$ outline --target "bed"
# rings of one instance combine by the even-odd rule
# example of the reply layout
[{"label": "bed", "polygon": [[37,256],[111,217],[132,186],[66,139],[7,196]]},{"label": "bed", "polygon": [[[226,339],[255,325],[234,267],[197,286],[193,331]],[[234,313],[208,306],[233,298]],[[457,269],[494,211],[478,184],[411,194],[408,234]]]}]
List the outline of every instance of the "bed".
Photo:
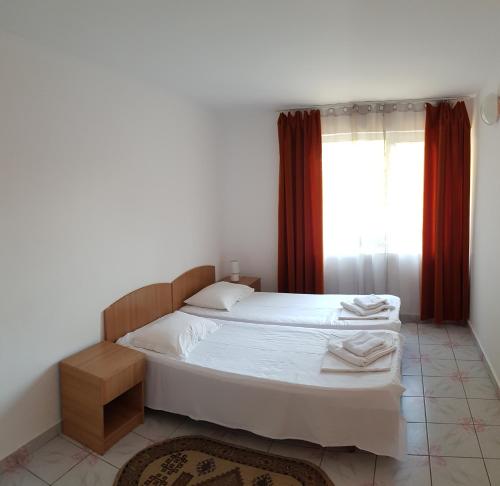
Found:
[{"label": "bed", "polygon": [[389,319],[345,320],[339,320],[342,301],[352,301],[355,295],[328,294],[321,295],[262,292],[256,292],[237,303],[229,311],[184,305],[184,300],[203,288],[215,282],[215,267],[211,266],[195,267],[184,273],[172,282],[175,306],[184,312],[203,317],[233,321],[306,327],[337,329],[386,329],[399,332],[401,328],[399,313],[401,303],[399,297],[391,295],[383,295],[395,309],[390,312]]},{"label": "bed", "polygon": [[[222,327],[197,345],[186,360],[181,360],[141,349],[147,357],[145,404],[150,408],[177,413],[229,427],[247,430],[270,438],[281,439],[287,438],[307,440],[325,446],[354,446],[379,454],[400,458],[405,452],[405,422],[400,413],[400,397],[404,390],[400,382],[401,336],[393,332],[399,348],[394,355],[390,370],[385,372],[343,373],[327,373],[319,371],[328,338],[332,332],[353,333],[346,331],[222,321]],[[129,346],[130,333],[175,309],[169,284],[157,284],[134,291],[116,302],[104,311],[105,339]]]}]

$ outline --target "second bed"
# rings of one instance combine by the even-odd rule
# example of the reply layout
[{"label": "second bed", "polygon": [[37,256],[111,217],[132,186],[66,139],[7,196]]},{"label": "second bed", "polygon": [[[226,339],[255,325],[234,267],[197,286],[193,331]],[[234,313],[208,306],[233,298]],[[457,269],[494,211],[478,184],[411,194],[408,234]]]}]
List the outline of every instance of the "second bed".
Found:
[{"label": "second bed", "polygon": [[389,319],[372,319],[340,320],[341,301],[351,302],[357,295],[326,294],[320,295],[265,292],[255,292],[235,304],[229,311],[189,305],[184,305],[184,300],[205,287],[215,282],[215,266],[202,266],[191,269],[178,277],[172,282],[174,307],[187,313],[203,317],[233,321],[292,326],[337,329],[345,329],[390,330],[399,332],[401,328],[399,314],[401,303],[399,297],[392,295],[381,295],[395,308],[389,312]]}]

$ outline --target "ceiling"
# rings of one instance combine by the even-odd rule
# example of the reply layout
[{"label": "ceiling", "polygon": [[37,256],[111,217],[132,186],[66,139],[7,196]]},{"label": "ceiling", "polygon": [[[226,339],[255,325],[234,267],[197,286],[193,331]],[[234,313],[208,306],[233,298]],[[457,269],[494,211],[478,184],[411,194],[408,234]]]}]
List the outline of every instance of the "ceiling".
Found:
[{"label": "ceiling", "polygon": [[246,105],[280,108],[306,106],[346,101],[416,98],[472,94],[478,91],[487,78],[500,75],[500,50],[498,46],[500,4],[499,0],[343,0],[13,0],[0,0],[0,28],[56,50],[113,68],[125,75],[181,92],[204,103],[224,107]]}]

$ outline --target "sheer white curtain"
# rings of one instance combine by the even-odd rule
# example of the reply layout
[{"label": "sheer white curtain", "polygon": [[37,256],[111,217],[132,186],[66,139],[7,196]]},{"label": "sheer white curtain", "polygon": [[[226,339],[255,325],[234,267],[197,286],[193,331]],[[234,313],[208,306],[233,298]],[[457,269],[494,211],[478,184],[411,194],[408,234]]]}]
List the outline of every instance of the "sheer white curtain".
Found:
[{"label": "sheer white curtain", "polygon": [[423,172],[425,110],[423,104],[391,104],[356,105],[327,110],[322,116],[323,150],[323,188],[325,293],[388,293],[400,296],[402,303],[402,314],[411,317],[419,315],[420,272],[422,237]]}]

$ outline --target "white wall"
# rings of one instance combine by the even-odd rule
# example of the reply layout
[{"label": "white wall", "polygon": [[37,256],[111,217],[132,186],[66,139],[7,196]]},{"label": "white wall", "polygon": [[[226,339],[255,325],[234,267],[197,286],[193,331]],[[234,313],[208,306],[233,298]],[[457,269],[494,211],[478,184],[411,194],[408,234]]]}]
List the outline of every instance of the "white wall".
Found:
[{"label": "white wall", "polygon": [[216,227],[215,158],[213,119],[205,112],[187,101],[125,79],[111,72],[40,49],[16,37],[0,34],[0,276],[0,459],[57,423],[60,419],[57,362],[63,358],[99,340],[101,335],[101,310],[125,293],[148,283],[170,280],[190,266],[218,261],[218,231]]},{"label": "white wall", "polygon": [[233,259],[239,259],[242,274],[262,277],[262,290],[276,291],[277,285],[278,190],[279,157],[278,152],[277,115],[271,110],[256,110],[242,109],[219,112],[217,126],[220,131],[218,135],[219,181],[219,197],[221,226],[221,267],[226,275],[230,272],[229,262]]},{"label": "white wall", "polygon": [[496,80],[487,84],[478,96],[473,131],[475,138],[475,162],[473,168],[474,183],[473,198],[473,224],[471,252],[471,325],[498,381],[500,377],[500,300],[499,295],[500,257],[500,225],[498,217],[500,209],[500,123],[490,126],[483,123],[478,112],[479,105],[486,94],[493,92],[500,93],[499,76]]}]

